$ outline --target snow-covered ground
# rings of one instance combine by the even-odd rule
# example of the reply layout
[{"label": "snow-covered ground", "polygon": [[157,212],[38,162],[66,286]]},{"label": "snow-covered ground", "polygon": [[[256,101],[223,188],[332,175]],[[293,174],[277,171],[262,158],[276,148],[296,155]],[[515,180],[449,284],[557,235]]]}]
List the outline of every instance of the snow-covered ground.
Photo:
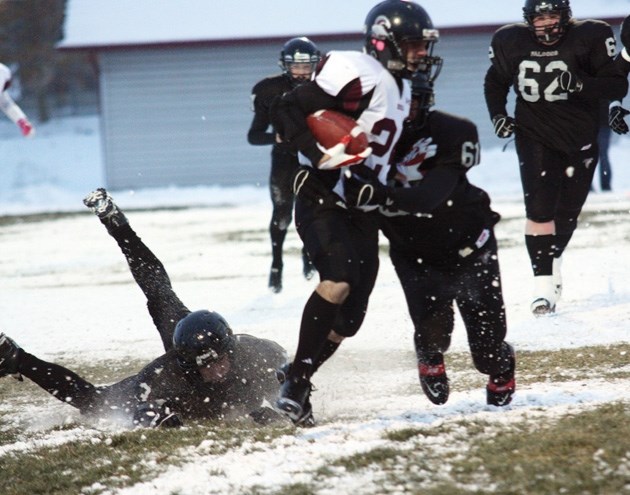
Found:
[{"label": "snow-covered ground", "polygon": [[[0,328],[31,352],[45,359],[80,362],[134,359],[152,360],[162,349],[141,293],[131,279],[122,255],[96,218],[83,207],[81,200],[87,192],[103,184],[96,117],[63,119],[40,127],[34,140],[24,140],[8,122],[0,125],[0,282]],[[502,410],[486,406],[482,380],[478,389],[458,391],[455,375],[454,392],[445,407],[432,406],[419,390],[412,352],[412,329],[399,284],[385,255],[366,321],[358,336],[345,342],[335,357],[316,375],[313,405],[321,425],[274,443],[273,452],[242,449],[221,460],[226,475],[218,476],[213,466],[220,460],[199,454],[181,468],[173,468],[149,483],[119,491],[126,494],[163,493],[234,493],[252,486],[276,486],[301,480],[309,466],[324,465],[330,453],[349,454],[384,443],[382,431],[402,425],[432,424],[453,418],[500,417],[502,421],[518,420],[526,413],[543,409],[552,415],[618,400],[630,401],[630,388],[595,377],[596,382],[577,382],[519,387],[512,405]],[[203,187],[111,192],[139,234],[163,261],[182,300],[192,309],[210,308],[224,314],[236,331],[276,340],[292,353],[295,349],[302,306],[317,282],[302,279],[298,254],[299,240],[293,229],[287,239],[284,292],[274,296],[266,288],[270,256],[267,228],[271,209],[266,186],[245,186],[238,188]],[[492,194],[494,208],[504,216],[496,231],[501,243],[500,258],[508,320],[508,338],[518,350],[550,350],[617,343],[630,344],[630,236],[630,138],[615,139],[611,151],[614,193],[593,193],[586,204],[584,219],[564,257],[564,294],[555,317],[536,319],[529,312],[531,283],[530,268],[522,238],[523,212],[514,147],[484,151],[481,165],[471,172],[472,181]],[[42,426],[42,410],[25,406],[14,413],[36,430]],[[74,409],[53,400],[46,414],[54,422],[77,416]],[[458,320],[451,350],[467,351],[464,330]],[[360,479],[347,479],[337,493],[359,493]],[[71,212],[32,222],[24,213]],[[28,448],[28,444],[0,445],[0,455]],[[53,433],[47,440],[53,442],[70,432]]]}]

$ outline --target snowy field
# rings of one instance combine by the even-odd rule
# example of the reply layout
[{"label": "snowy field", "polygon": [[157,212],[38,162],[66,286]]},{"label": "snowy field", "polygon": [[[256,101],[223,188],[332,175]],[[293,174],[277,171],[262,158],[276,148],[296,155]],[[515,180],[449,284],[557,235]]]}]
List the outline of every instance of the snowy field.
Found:
[{"label": "snowy field", "polygon": [[[0,251],[0,328],[30,352],[49,360],[74,363],[148,361],[162,352],[160,341],[148,315],[142,295],[129,274],[123,257],[98,220],[82,206],[81,197],[102,183],[96,118],[75,118],[42,126],[34,140],[23,140],[10,125],[0,125]],[[453,392],[446,406],[433,406],[421,393],[414,364],[411,326],[401,290],[386,254],[381,257],[381,269],[364,326],[356,337],[345,342],[335,357],[316,375],[312,401],[319,426],[274,440],[267,448],[238,449],[222,457],[195,453],[187,464],[165,470],[150,481],[115,492],[120,494],[171,493],[185,494],[244,493],[253,486],[274,487],[312,478],[314,470],[335,458],[387,444],[382,432],[407,427],[480,419],[508,423],[541,411],[547,419],[617,401],[630,403],[630,380],[607,380],[605,374],[581,380],[519,386],[512,404],[503,410],[485,405],[484,382],[473,369],[451,375]],[[275,296],[266,287],[270,256],[267,228],[271,210],[266,185],[226,189],[208,187],[137,191],[111,191],[138,233],[163,262],[181,299],[192,309],[208,308],[223,313],[237,333],[247,333],[279,341],[292,355],[296,345],[302,306],[317,283],[301,278],[298,237],[292,228],[286,241],[284,291]],[[494,208],[504,216],[497,229],[508,323],[508,339],[518,351],[550,351],[622,343],[622,355],[609,355],[611,368],[630,353],[630,138],[615,139],[611,151],[614,192],[591,194],[580,225],[564,257],[564,293],[555,316],[536,319],[530,314],[531,274],[522,236],[524,219],[514,148],[482,152],[482,164],[471,173],[471,180],[492,194]],[[39,405],[0,403],[0,412],[11,410],[11,423],[0,424],[0,431],[17,423],[25,426],[23,441],[0,446],[0,457],[34,448],[34,435],[39,445],[69,442],[115,426],[82,422],[75,410],[52,399],[43,407]],[[348,475],[335,487],[318,493],[344,494],[365,493],[370,480]],[[458,320],[451,352],[468,352],[464,330]],[[78,422],[85,426],[67,431],[50,430],[51,425]],[[474,387],[458,387],[458,379],[467,380],[476,379]],[[0,391],[9,379],[0,380]]]}]

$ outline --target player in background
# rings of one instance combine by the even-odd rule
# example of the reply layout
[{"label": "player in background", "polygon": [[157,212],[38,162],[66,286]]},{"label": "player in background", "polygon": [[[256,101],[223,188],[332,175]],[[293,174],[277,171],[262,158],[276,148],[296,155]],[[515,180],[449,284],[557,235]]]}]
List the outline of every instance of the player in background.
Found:
[{"label": "player in background", "polygon": [[147,307],[164,345],[165,353],[151,362],[136,374],[110,385],[96,386],[62,366],[44,361],[23,350],[5,334],[0,334],[0,376],[13,375],[20,378],[22,374],[60,400],[79,409],[82,414],[98,417],[117,417],[139,426],[180,426],[183,420],[208,419],[231,419],[248,415],[258,422],[265,422],[281,416],[265,405],[274,401],[279,385],[274,369],[286,363],[286,351],[275,342],[246,335],[234,335],[227,321],[218,313],[205,310],[191,312],[179,299],[162,264],[137,235],[124,215],[104,189],[98,189],[84,199],[84,203],[93,210],[123,253],[134,279],[147,298]]},{"label": "player in background", "polygon": [[[620,40],[622,45],[622,49],[615,59],[615,63],[621,72],[627,76],[630,72],[630,14],[622,21],[620,32]],[[621,99],[610,102],[608,120],[610,128],[617,134],[627,134],[629,129],[624,117],[630,113],[630,112],[622,106]]]},{"label": "player in background", "polygon": [[486,388],[488,405],[503,406],[510,402],[515,389],[515,351],[505,340],[507,328],[494,226],[501,217],[490,208],[490,200],[486,192],[468,182],[467,172],[480,161],[480,145],[476,126],[467,119],[430,108],[434,105],[434,81],[439,72],[432,73],[429,67],[414,74],[412,81],[412,97],[411,112],[395,151],[395,166],[392,170],[389,187],[381,184],[370,169],[363,167],[352,167],[353,175],[344,183],[346,202],[356,205],[379,205],[381,214],[381,227],[390,244],[390,257],[402,286],[414,328],[414,340],[421,389],[433,404],[444,404],[449,398],[449,383],[444,362],[444,354],[449,348],[454,327],[454,303],[456,303],[465,326],[473,362],[479,372],[489,376]]},{"label": "player in background", "polygon": [[[356,51],[332,51],[327,53],[318,67],[313,81],[300,86],[279,100],[273,119],[283,139],[308,158],[310,165],[299,170],[295,177],[297,229],[320,276],[320,282],[304,306],[297,348],[293,361],[276,403],[277,407],[295,421],[311,415],[310,393],[312,375],[336,350],[344,338],[354,336],[363,322],[378,270],[378,214],[373,207],[347,207],[343,202],[343,168],[362,163],[375,171],[381,181],[385,182],[393,148],[400,135],[410,104],[410,77],[421,64],[430,63],[432,49],[439,36],[426,11],[417,3],[400,0],[387,0],[376,5],[367,15],[364,28],[365,38],[364,53]],[[306,116],[320,109],[331,109],[345,113],[355,119],[369,137],[370,147],[358,155],[348,155],[342,142],[329,149],[321,149],[306,125]],[[315,195],[306,192],[314,190]]]},{"label": "player in background", "polygon": [[[490,48],[491,65],[486,74],[484,88],[486,103],[497,137],[508,138],[514,134],[526,210],[525,242],[534,274],[534,295],[530,310],[537,316],[554,312],[562,289],[560,268],[561,258],[577,226],[578,217],[588,194],[598,159],[597,137],[599,124],[599,99],[615,100],[623,96],[627,89],[627,81],[614,65],[615,39],[609,24],[596,20],[577,20],[573,18],[568,0],[526,0],[523,10],[525,22],[503,26],[493,36]],[[512,86],[517,98],[514,117],[509,116],[506,106],[507,96]]]},{"label": "player in background", "polygon": [[[270,107],[273,100],[303,83],[309,81],[321,57],[317,46],[306,37],[297,37],[289,40],[285,43],[280,54],[279,64],[283,71],[282,74],[266,78],[260,81],[253,87],[251,96],[254,115],[247,137],[250,145],[272,145],[269,184],[273,210],[269,228],[272,250],[272,262],[268,285],[273,292],[277,293],[282,290],[283,252],[283,245],[293,214],[294,196],[292,188],[292,177],[299,164],[296,151],[280,141],[274,130],[270,128]],[[309,281],[314,274],[314,268],[304,247],[302,253],[304,277]]]},{"label": "player in background", "polygon": [[35,134],[35,129],[22,110],[11,97],[7,91],[11,84],[12,75],[10,69],[5,65],[0,63],[0,108],[6,115],[6,116],[18,126],[23,136],[28,137],[33,137]]}]

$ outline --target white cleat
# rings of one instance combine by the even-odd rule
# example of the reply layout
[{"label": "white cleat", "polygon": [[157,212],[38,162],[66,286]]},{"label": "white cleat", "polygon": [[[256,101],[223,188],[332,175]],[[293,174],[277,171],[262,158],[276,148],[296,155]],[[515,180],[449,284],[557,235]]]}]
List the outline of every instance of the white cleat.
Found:
[{"label": "white cleat", "polygon": [[556,304],[558,298],[553,276],[549,275],[550,276],[538,276],[534,278],[534,299],[530,307],[532,312],[536,316],[541,316],[553,313],[555,312]]}]

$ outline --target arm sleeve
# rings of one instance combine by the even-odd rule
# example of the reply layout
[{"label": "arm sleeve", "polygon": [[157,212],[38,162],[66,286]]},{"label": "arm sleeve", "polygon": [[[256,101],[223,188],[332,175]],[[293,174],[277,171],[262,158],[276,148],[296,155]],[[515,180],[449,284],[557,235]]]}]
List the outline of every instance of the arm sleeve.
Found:
[{"label": "arm sleeve", "polygon": [[508,115],[506,110],[507,98],[511,84],[511,76],[508,70],[502,67],[503,59],[501,45],[494,36],[490,47],[489,54],[491,64],[485,76],[484,83],[484,94],[490,117],[491,118],[498,114]]},{"label": "arm sleeve", "polygon": [[609,25],[597,25],[598,33],[594,41],[591,53],[591,62],[593,69],[593,75],[585,74],[579,75],[582,80],[583,88],[580,95],[589,98],[596,98],[608,100],[620,100],[626,95],[628,88],[627,72],[620,70],[621,62],[617,63],[611,58],[609,45],[615,38]]},{"label": "arm sleeve", "polygon": [[2,110],[10,120],[17,124],[18,121],[22,119],[27,119],[24,113],[5,90],[0,95],[0,110]]},{"label": "arm sleeve", "polygon": [[409,188],[390,188],[388,192],[388,198],[392,201],[395,208],[411,213],[427,213],[433,211],[449,197],[456,187],[463,172],[453,167],[438,167],[429,172],[425,178],[419,183]]},{"label": "arm sleeve", "polygon": [[255,93],[251,94],[253,104],[254,116],[247,135],[248,142],[252,145],[269,145],[275,143],[275,132],[268,132],[270,124],[269,107],[265,103],[262,98]]},{"label": "arm sleeve", "polygon": [[279,132],[283,140],[291,145],[295,151],[299,151],[309,159],[312,164],[318,164],[323,155],[318,147],[315,139],[306,122],[306,117],[317,110],[335,107],[336,101],[334,97],[326,93],[314,82],[309,82],[298,87],[273,102],[271,113],[271,119],[275,129]]}]

